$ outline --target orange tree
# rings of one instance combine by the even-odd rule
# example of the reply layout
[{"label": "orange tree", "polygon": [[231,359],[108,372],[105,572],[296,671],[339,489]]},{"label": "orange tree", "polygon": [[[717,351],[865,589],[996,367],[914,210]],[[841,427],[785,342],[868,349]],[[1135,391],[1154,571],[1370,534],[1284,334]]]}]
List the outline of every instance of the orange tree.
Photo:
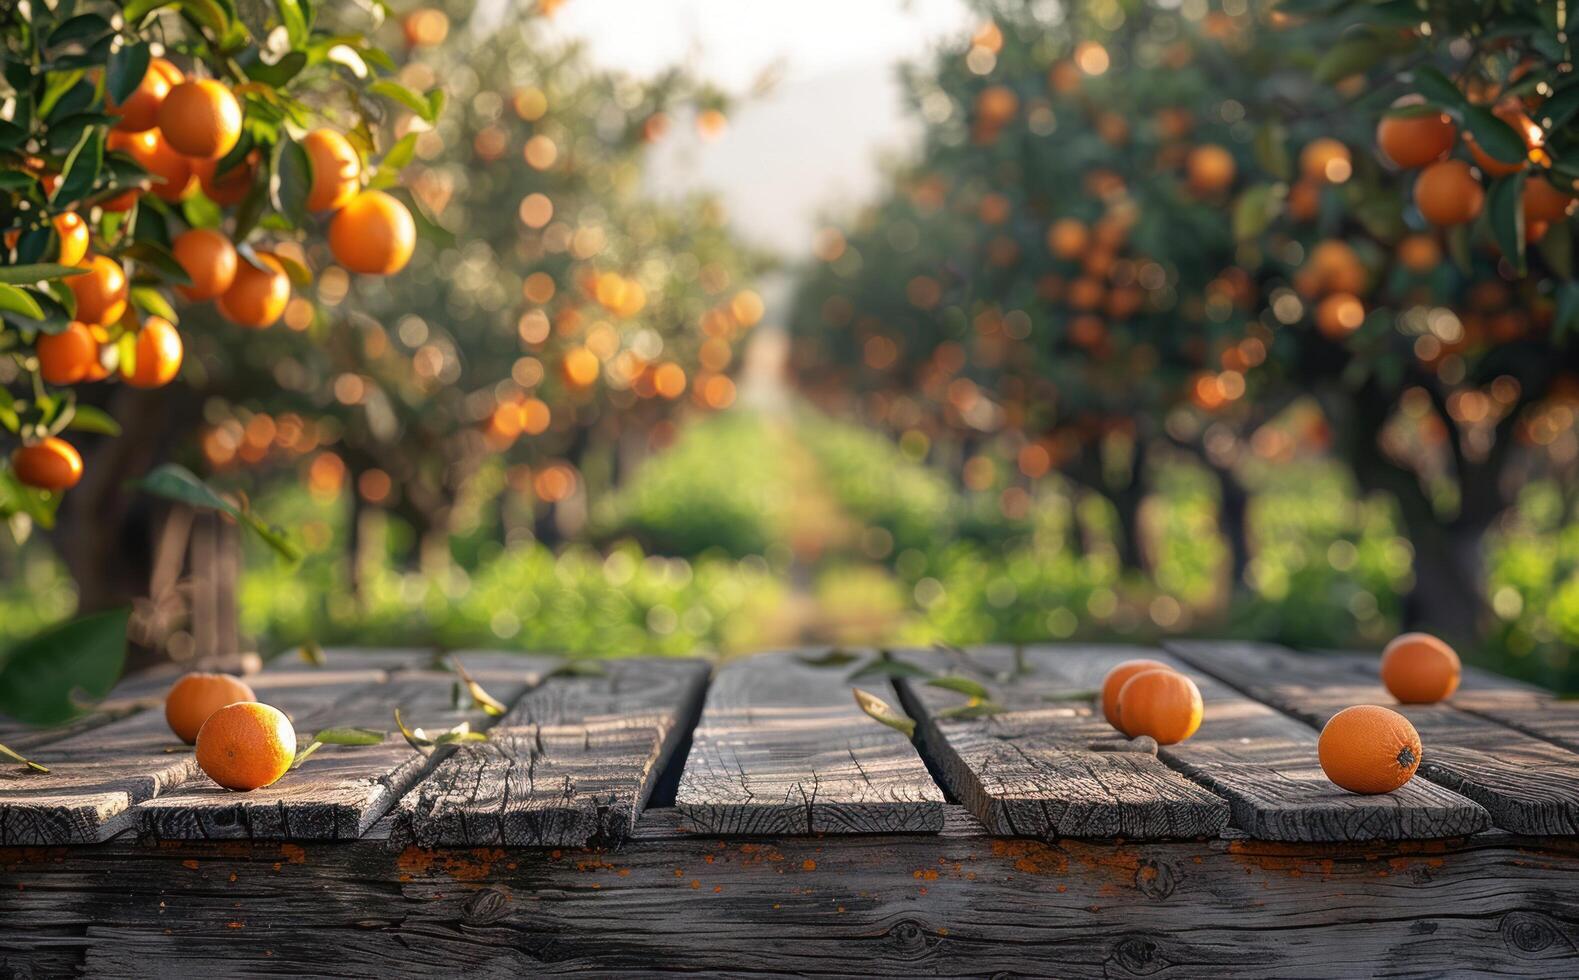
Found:
[{"label": "orange tree", "polygon": [[[380,191],[403,149],[380,122],[396,104],[435,117],[443,97],[416,93],[387,77],[393,61],[364,36],[373,23],[365,12],[319,11],[305,0],[239,5],[226,0],[131,0],[125,3],[9,4],[0,14],[5,61],[0,130],[0,223],[5,233],[0,268],[0,423],[16,446],[0,466],[0,511],[17,537],[60,520],[55,541],[78,583],[83,608],[102,608],[146,590],[143,535],[127,534],[128,516],[140,508],[124,484],[168,453],[196,406],[168,387],[180,374],[208,376],[240,347],[239,333],[271,326],[310,277],[299,244],[324,233],[338,262],[359,273],[383,275],[400,270],[413,248],[414,223],[406,207]],[[183,471],[164,470],[146,488],[203,505],[224,507],[288,552],[282,538],[243,509],[226,504]],[[205,324],[202,337],[180,327],[183,315],[211,302],[224,326]]]},{"label": "orange tree", "polygon": [[[320,313],[303,327],[324,339],[291,365],[301,375],[288,393],[271,383],[268,358],[227,387],[226,410],[210,422],[210,465],[288,464],[321,491],[349,490],[352,535],[364,508],[388,510],[412,528],[426,558],[446,561],[457,502],[472,489],[492,502],[488,529],[526,529],[551,542],[588,487],[603,487],[650,444],[666,441],[679,414],[723,408],[732,402],[739,341],[763,313],[748,280],[760,263],[734,241],[716,204],[702,199],[656,202],[642,188],[644,154],[693,108],[719,111],[721,96],[679,72],[644,81],[591,67],[577,45],[549,38],[540,5],[525,3],[479,14],[466,2],[413,10],[404,20],[408,52],[399,76],[415,88],[443,80],[455,103],[435,127],[415,134],[406,179],[419,203],[456,236],[421,247],[420,260],[399,280],[362,290],[331,269],[319,277]],[[287,414],[336,433],[332,446],[315,439],[249,443],[249,431],[283,432],[273,421]]]}]

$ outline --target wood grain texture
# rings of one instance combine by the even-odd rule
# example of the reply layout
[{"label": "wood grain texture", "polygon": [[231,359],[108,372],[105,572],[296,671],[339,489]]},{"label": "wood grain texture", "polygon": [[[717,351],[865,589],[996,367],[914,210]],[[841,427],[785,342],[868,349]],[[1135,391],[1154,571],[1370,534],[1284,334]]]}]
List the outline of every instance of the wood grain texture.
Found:
[{"label": "wood grain texture", "polygon": [[906,736],[867,717],[855,704],[845,670],[811,667],[793,653],[774,653],[747,658],[721,667],[711,686],[678,789],[676,807],[699,832],[749,835],[764,834],[935,832],[941,828],[944,796]]},{"label": "wood grain texture", "polygon": [[[161,707],[151,707],[132,716],[46,746],[33,753],[36,760],[52,768],[49,774],[28,773],[23,770],[0,771],[0,840],[9,843],[86,843],[105,839],[132,825],[131,808],[190,780],[203,779],[190,749],[170,732]],[[382,671],[326,671],[307,674],[258,675],[248,678],[260,700],[277,704],[289,714],[383,681]]]},{"label": "wood grain texture", "polygon": [[69,849],[0,849],[0,975],[145,977],[254,974],[391,978],[442,975],[649,975],[658,969],[719,975],[1172,977],[1579,976],[1579,851],[1571,841],[1540,841],[1497,834],[1431,842],[1301,845],[1235,840],[1123,843],[992,839],[951,816],[942,834],[733,839],[646,829],[685,821],[672,811],[651,811],[637,836],[617,850],[393,849],[369,842],[287,844],[194,842]]},{"label": "wood grain texture", "polygon": [[1423,749],[1419,775],[1475,801],[1487,811],[1497,826],[1523,834],[1579,834],[1579,754],[1448,703],[1425,705],[1397,705],[1378,680],[1375,659],[1301,654],[1270,644],[1205,641],[1182,641],[1168,644],[1170,650],[1199,669],[1299,719],[1318,731],[1334,713],[1354,704],[1380,704],[1398,711],[1409,719],[1421,736]]},{"label": "wood grain texture", "polygon": [[395,832],[402,838],[430,845],[498,845],[558,847],[625,840],[648,797],[658,771],[666,764],[694,717],[707,680],[708,664],[692,660],[629,659],[605,661],[603,677],[553,677],[522,696],[481,745],[466,745],[441,763],[402,800],[395,813]]},{"label": "wood grain texture", "polygon": [[949,718],[947,713],[968,703],[964,695],[910,679],[897,681],[904,703],[918,721],[922,747],[950,790],[992,833],[1048,839],[1068,837],[1146,839],[1171,839],[1216,836],[1227,826],[1229,811],[1223,799],[1170,769],[1151,752],[1119,751],[1125,740],[1092,710],[1089,700],[1069,701],[1069,693],[1098,686],[1087,674],[1097,671],[1097,682],[1110,665],[1140,653],[1132,649],[1071,647],[1026,650],[1023,673],[1018,674],[1011,650],[999,646],[946,655],[938,651],[902,651],[899,658],[935,673],[956,673],[987,685],[1003,712],[984,718]]},{"label": "wood grain texture", "polygon": [[[415,752],[393,726],[393,711],[398,706],[407,725],[437,731],[468,721],[474,729],[487,730],[493,719],[470,708],[468,697],[457,707],[453,701],[455,673],[402,669],[382,683],[355,686],[342,696],[319,697],[316,703],[302,704],[299,698],[279,695],[276,704],[289,712],[294,704],[302,707],[294,717],[300,749],[307,745],[314,731],[332,726],[371,727],[389,732],[380,746],[325,746],[276,784],[244,794],[229,792],[205,779],[194,779],[187,786],[139,805],[134,816],[141,832],[163,839],[333,840],[358,838],[406,792],[451,753],[451,746],[437,746],[429,757]],[[470,674],[493,696],[511,704],[551,666],[542,659],[515,657],[509,666],[489,666],[485,657],[460,658]],[[281,675],[269,671],[260,683],[260,698],[272,679]],[[294,671],[292,677],[314,678],[314,672]]]}]

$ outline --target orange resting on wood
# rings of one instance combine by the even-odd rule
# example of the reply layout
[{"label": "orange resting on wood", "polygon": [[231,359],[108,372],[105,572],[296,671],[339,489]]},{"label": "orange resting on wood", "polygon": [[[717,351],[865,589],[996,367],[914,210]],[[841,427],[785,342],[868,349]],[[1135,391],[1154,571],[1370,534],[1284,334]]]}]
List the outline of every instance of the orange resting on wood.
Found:
[{"label": "orange resting on wood", "polygon": [[1359,794],[1377,794],[1391,792],[1408,782],[1414,775],[1420,763],[1422,750],[1419,735],[1407,718],[1387,708],[1371,705],[1359,705],[1344,709],[1332,717],[1323,728],[1318,741],[1319,763],[1330,780],[1342,788]]},{"label": "orange resting on wood", "polygon": [[1183,741],[1195,733],[1201,724],[1204,712],[1202,697],[1196,684],[1188,677],[1169,668],[1140,671],[1126,681],[1120,689],[1118,701],[1119,729],[1131,737],[1150,736],[1160,745],[1169,745]]},{"label": "orange resting on wood", "polygon": [[186,743],[195,744],[201,727],[215,711],[229,704],[256,700],[253,690],[243,681],[233,676],[219,673],[195,672],[185,674],[174,683],[167,695],[165,705],[166,718],[173,732]]},{"label": "orange resting on wood", "polygon": [[1380,666],[1381,679],[1388,690],[1402,703],[1430,703],[1442,700],[1452,695],[1459,685],[1461,673],[1461,659],[1448,644],[1434,636],[1425,633],[1413,632],[1400,635],[1388,644],[1382,655]]},{"label": "orange resting on wood", "polygon": [[1107,672],[1101,686],[1101,703],[1103,714],[1108,723],[1123,731],[1119,724],[1118,703],[1119,692],[1127,681],[1138,673],[1149,670],[1173,670],[1168,664],[1149,659],[1133,659],[1122,662]]},{"label": "orange resting on wood", "polygon": [[228,704],[216,710],[203,724],[197,736],[195,754],[199,767],[219,785],[231,790],[248,791],[271,785],[287,773],[295,757],[296,736],[289,718],[276,707],[252,701]]}]

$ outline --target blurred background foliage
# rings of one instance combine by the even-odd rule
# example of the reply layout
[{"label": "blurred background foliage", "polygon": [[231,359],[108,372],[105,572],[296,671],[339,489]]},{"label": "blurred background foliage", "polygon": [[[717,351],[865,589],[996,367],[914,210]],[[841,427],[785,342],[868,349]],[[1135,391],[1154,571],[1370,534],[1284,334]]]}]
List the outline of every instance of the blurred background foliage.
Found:
[{"label": "blurred background foliage", "polygon": [[[1566,690],[1579,688],[1579,523],[1574,522],[1576,439],[1568,212],[1530,236],[1518,185],[1485,180],[1492,202],[1474,224],[1440,228],[1416,203],[1416,174],[1376,155],[1376,127],[1397,98],[1422,94],[1489,145],[1516,133],[1483,105],[1499,96],[1567,103],[1542,116],[1543,144],[1561,159],[1579,87],[1551,76],[1545,14],[1523,3],[1495,52],[1400,33],[1393,4],[1214,2],[972,3],[977,25],[903,71],[919,146],[888,165],[886,189],[870,204],[829,214],[810,256],[767,257],[745,243],[714,198],[654,195],[644,181],[653,150],[682,126],[705,138],[725,128],[736,98],[679,69],[641,80],[594,66],[580,47],[541,29],[554,3],[423,5],[385,28],[404,45],[399,78],[412,89],[444,88],[450,106],[434,125],[402,119],[412,154],[400,178],[429,225],[407,273],[375,284],[356,282],[309,246],[313,297],[223,360],[196,349],[164,451],[250,499],[258,514],[295,532],[308,557],[289,568],[249,541],[240,597],[243,634],[265,654],[305,643],[485,646],[592,654],[730,652],[807,643],[1146,640],[1177,634],[1249,637],[1309,648],[1378,647],[1406,625],[1442,629],[1471,660]],[[39,536],[20,546],[0,540],[0,642],[72,614],[82,589]],[[1424,63],[1445,64],[1456,96],[1420,83]],[[135,538],[155,516],[136,511],[112,534]],[[1505,180],[1559,179],[1549,161]],[[1412,18],[1457,17],[1452,4],[1425,4]]]}]

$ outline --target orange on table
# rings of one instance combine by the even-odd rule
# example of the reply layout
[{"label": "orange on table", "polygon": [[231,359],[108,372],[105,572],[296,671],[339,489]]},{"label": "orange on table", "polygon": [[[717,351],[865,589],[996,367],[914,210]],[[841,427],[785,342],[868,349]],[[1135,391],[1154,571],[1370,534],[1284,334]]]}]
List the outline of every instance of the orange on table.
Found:
[{"label": "orange on table", "polygon": [[1342,788],[1359,794],[1380,794],[1396,790],[1413,777],[1421,761],[1422,748],[1418,733],[1406,717],[1387,708],[1373,705],[1358,705],[1343,709],[1332,717],[1323,728],[1318,741],[1318,756],[1321,767],[1331,781]]},{"label": "orange on table", "polygon": [[289,718],[276,707],[254,701],[243,701],[220,707],[209,716],[197,733],[195,755],[199,767],[214,781],[227,789],[249,791],[270,785],[286,774],[294,760],[296,745],[295,733]]},{"label": "orange on table", "polygon": [[99,344],[86,325],[72,320],[63,331],[55,334],[40,334],[34,346],[39,362],[39,372],[45,382],[54,385],[70,385],[85,380],[94,366],[98,364]]},{"label": "orange on table", "polygon": [[146,389],[162,387],[174,379],[181,367],[184,352],[182,340],[174,325],[162,317],[151,316],[143,324],[137,336],[135,359],[129,372],[123,363],[119,374],[123,381],[132,387]]},{"label": "orange on table", "polygon": [[1451,696],[1459,685],[1461,676],[1461,660],[1451,646],[1434,636],[1420,632],[1409,632],[1396,637],[1384,649],[1380,663],[1380,674],[1384,685],[1401,703],[1433,703]]},{"label": "orange on table", "polygon": [[108,256],[95,255],[85,263],[88,272],[70,276],[64,280],[76,299],[75,319],[87,325],[108,325],[119,320],[124,313],[127,305],[128,286],[124,271],[119,263]]},{"label": "orange on table", "polygon": [[212,229],[195,228],[178,235],[172,243],[172,253],[192,281],[192,286],[177,287],[177,291],[186,299],[194,301],[213,299],[228,290],[236,277],[239,259],[235,248],[226,236]]},{"label": "orange on table", "polygon": [[57,491],[69,489],[79,482],[83,473],[83,462],[80,455],[72,445],[59,437],[51,436],[38,442],[20,447],[12,453],[11,462],[13,472],[17,479],[24,484],[39,489]]},{"label": "orange on table", "polygon": [[114,129],[124,132],[142,132],[153,128],[157,123],[158,110],[172,87],[184,81],[184,76],[180,69],[168,60],[156,57],[151,60],[142,80],[123,105],[117,105],[112,97],[106,92],[105,103],[107,113],[119,117]]},{"label": "orange on table", "polygon": [[251,687],[239,678],[228,674],[207,672],[190,672],[178,678],[167,694],[165,702],[165,717],[172,731],[187,744],[194,744],[203,725],[214,712],[229,704],[256,701],[256,696]]},{"label": "orange on table", "polygon": [[[1376,138],[1378,147],[1384,157],[1401,169],[1417,169],[1444,158],[1451,152],[1457,137],[1456,126],[1447,115],[1438,110],[1416,114],[1384,115],[1378,125]],[[1413,104],[1420,104],[1417,98]]]},{"label": "orange on table", "polygon": [[212,159],[222,157],[239,142],[243,117],[241,106],[229,89],[219,82],[211,79],[193,79],[174,85],[159,107],[158,126],[165,140],[178,152],[186,156]]},{"label": "orange on table", "polygon": [[227,318],[240,325],[253,328],[266,328],[276,322],[283,313],[291,295],[290,280],[279,260],[267,253],[256,253],[256,263],[244,260],[239,261],[231,285],[217,300],[218,309]]},{"label": "orange on table", "polygon": [[312,164],[312,181],[307,202],[308,209],[312,211],[336,210],[345,206],[358,192],[361,161],[353,146],[341,133],[328,129],[317,129],[307,134],[301,143]]},{"label": "orange on table", "polygon": [[1484,190],[1465,161],[1451,159],[1432,164],[1421,171],[1415,183],[1414,200],[1423,217],[1434,226],[1451,226],[1465,224],[1479,216],[1484,203]]},{"label": "orange on table", "polygon": [[1170,668],[1140,671],[1129,678],[1120,688],[1117,705],[1120,730],[1131,737],[1150,736],[1160,745],[1175,744],[1188,738],[1198,730],[1204,715],[1203,701],[1197,685],[1188,677]]},{"label": "orange on table", "polygon": [[415,224],[409,211],[395,198],[381,191],[369,190],[358,194],[336,213],[329,226],[329,246],[337,262],[354,272],[375,275],[388,275],[400,271],[410,259],[415,245]]},{"label": "orange on table", "polygon": [[1119,691],[1130,678],[1143,671],[1160,669],[1173,670],[1171,666],[1156,660],[1146,659],[1131,659],[1120,663],[1108,671],[1103,680],[1100,691],[1102,712],[1107,722],[1122,731],[1122,727],[1119,725],[1118,702]]}]

